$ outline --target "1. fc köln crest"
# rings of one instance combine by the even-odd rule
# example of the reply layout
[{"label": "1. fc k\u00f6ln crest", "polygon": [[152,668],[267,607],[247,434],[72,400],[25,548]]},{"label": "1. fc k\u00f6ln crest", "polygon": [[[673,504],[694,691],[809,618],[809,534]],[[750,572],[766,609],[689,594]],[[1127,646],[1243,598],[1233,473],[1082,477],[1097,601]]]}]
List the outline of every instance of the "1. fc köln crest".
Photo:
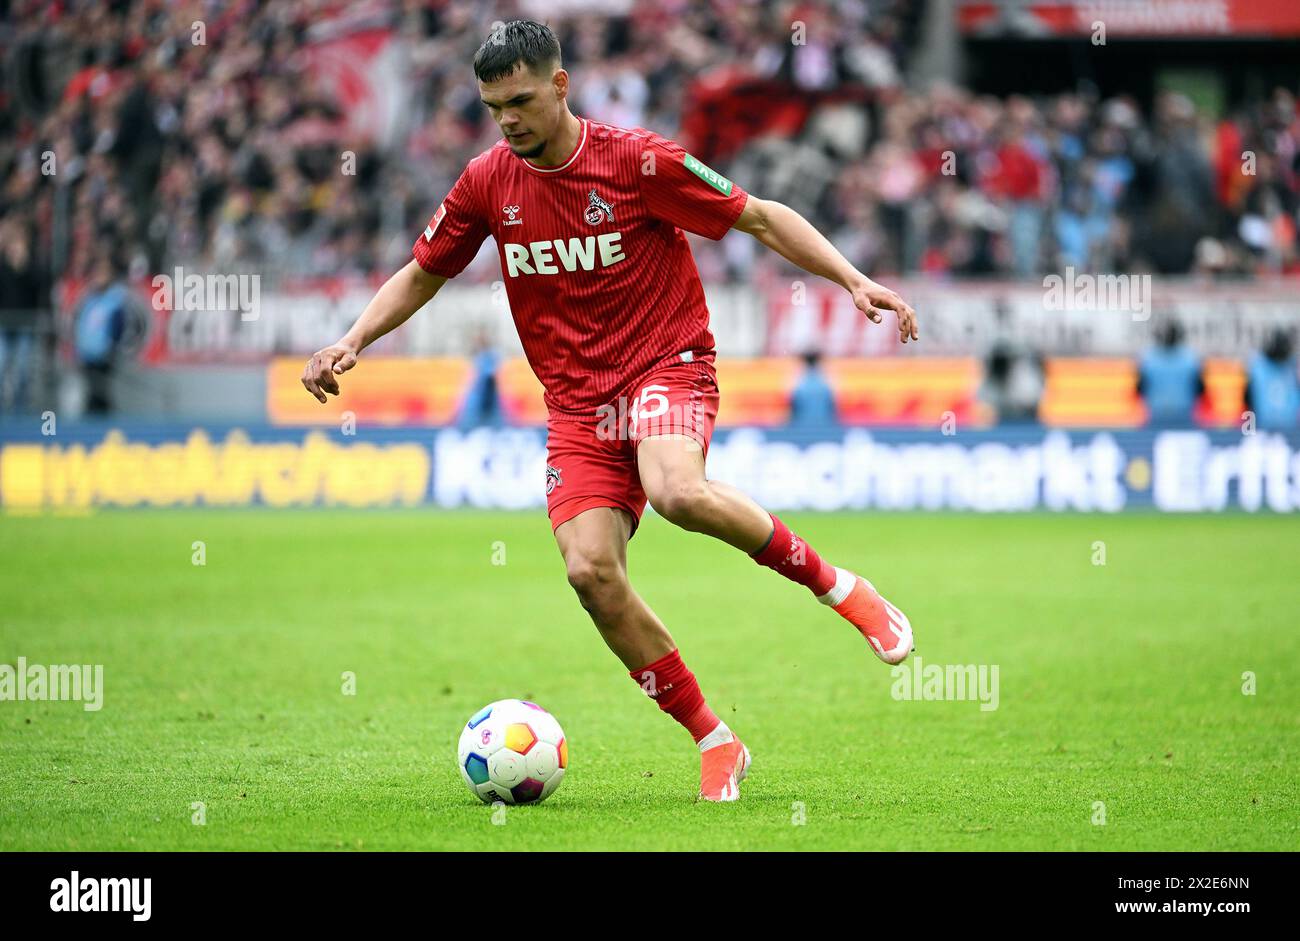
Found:
[{"label": "1. fc k\u00f6ln crest", "polygon": [[585,220],[592,225],[598,225],[605,221],[614,221],[614,213],[611,205],[600,197],[594,188],[589,194],[589,204],[584,214]]},{"label": "1. fc k\u00f6ln crest", "polygon": [[558,468],[548,464],[546,467],[546,494],[549,496],[557,486],[562,485],[561,473]]}]

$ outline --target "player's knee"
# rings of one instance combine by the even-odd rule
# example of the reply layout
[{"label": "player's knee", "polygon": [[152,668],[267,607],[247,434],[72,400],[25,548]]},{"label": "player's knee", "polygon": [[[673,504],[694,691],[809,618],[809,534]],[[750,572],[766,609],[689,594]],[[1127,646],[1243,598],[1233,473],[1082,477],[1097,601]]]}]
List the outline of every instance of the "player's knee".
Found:
[{"label": "player's knee", "polygon": [[700,520],[706,508],[709,496],[706,481],[694,479],[670,479],[657,488],[655,493],[650,495],[650,502],[658,514],[676,525],[688,528]]},{"label": "player's knee", "polygon": [[623,582],[622,570],[617,559],[610,554],[575,551],[566,556],[567,578],[583,605],[589,609],[601,606],[609,601],[611,595],[619,591]]}]

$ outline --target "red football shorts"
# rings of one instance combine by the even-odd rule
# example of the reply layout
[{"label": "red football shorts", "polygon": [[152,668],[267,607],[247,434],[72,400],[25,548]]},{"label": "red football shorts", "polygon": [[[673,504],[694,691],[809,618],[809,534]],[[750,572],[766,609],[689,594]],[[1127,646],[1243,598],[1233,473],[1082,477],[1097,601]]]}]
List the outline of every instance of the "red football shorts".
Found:
[{"label": "red football shorts", "polygon": [[548,419],[546,486],[548,512],[553,530],[586,510],[606,506],[625,510],[632,515],[634,532],[647,501],[638,472],[636,453],[638,444],[647,437],[674,434],[692,437],[707,454],[720,399],[711,353],[705,358],[683,360],[679,354],[653,367],[625,388],[615,401],[596,410],[590,420]]}]

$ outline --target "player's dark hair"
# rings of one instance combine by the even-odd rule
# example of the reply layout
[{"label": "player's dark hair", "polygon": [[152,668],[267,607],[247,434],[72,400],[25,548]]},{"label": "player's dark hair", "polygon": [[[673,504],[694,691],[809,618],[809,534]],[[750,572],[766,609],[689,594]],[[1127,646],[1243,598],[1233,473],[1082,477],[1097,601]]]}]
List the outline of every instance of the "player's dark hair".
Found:
[{"label": "player's dark hair", "polygon": [[559,43],[552,31],[545,25],[526,20],[515,20],[496,26],[475,54],[473,65],[476,77],[483,82],[496,81],[513,73],[520,62],[533,71],[538,73],[543,65],[558,69],[561,64],[561,52]]}]

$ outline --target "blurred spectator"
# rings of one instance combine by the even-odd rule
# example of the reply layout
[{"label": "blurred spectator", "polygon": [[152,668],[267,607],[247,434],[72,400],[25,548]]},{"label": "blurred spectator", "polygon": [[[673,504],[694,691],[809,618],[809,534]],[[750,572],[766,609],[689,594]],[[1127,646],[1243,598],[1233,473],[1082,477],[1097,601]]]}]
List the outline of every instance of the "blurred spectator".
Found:
[{"label": "blurred spectator", "polygon": [[1038,406],[1044,390],[1044,370],[1041,356],[1027,345],[1014,333],[1006,303],[999,300],[995,307],[996,326],[994,338],[985,361],[984,379],[978,397],[993,409],[999,422],[1034,421],[1037,415]]},{"label": "blurred spectator", "polygon": [[0,228],[0,414],[9,411],[21,411],[27,406],[34,356],[45,316],[40,277],[30,251],[26,234],[21,226],[11,223]]},{"label": "blurred spectator", "polygon": [[1056,215],[1055,233],[1060,264],[1080,270],[1108,270],[1114,267],[1114,257],[1122,248],[1119,215],[1123,198],[1134,178],[1135,170],[1131,157],[1127,154],[1123,129],[1115,124],[1105,124],[1090,135],[1088,148],[1077,136],[1061,140],[1062,189]]},{"label": "blurred spectator", "polygon": [[1297,374],[1297,363],[1293,353],[1293,335],[1280,327],[1272,333],[1261,351],[1255,354],[1248,365],[1245,403],[1248,410],[1254,412],[1257,427],[1261,429],[1286,430],[1294,429],[1300,421],[1300,378]]},{"label": "blurred spectator", "polygon": [[1190,424],[1193,420],[1196,403],[1205,391],[1202,363],[1198,354],[1184,343],[1184,330],[1176,320],[1168,319],[1157,328],[1157,344],[1144,352],[1139,362],[1137,392],[1146,402],[1150,423],[1155,424]]},{"label": "blurred spectator", "polygon": [[103,253],[94,267],[88,290],[75,316],[75,353],[87,384],[86,412],[97,416],[111,412],[111,380],[115,365],[118,346],[124,331],[130,294],[111,257]]},{"label": "blurred spectator", "polygon": [[790,425],[796,427],[818,427],[835,424],[838,420],[834,392],[827,378],[820,368],[820,355],[816,352],[808,352],[803,356],[804,368],[792,392],[790,400]]},{"label": "blurred spectator", "polygon": [[1000,133],[1001,141],[992,154],[984,183],[987,192],[1006,204],[1008,211],[1008,237],[1010,245],[1012,273],[1020,277],[1027,277],[1041,270],[1039,254],[1047,191],[1045,164],[1037,147],[1029,143],[1026,124],[1033,119],[1033,109],[1023,98],[1017,102],[1026,113],[1010,118]]},{"label": "blurred spectator", "polygon": [[475,335],[472,345],[472,369],[471,378],[463,400],[457,422],[463,429],[486,425],[498,424],[502,418],[502,413],[497,376],[501,355],[492,344],[486,333],[480,332]]},{"label": "blurred spectator", "polygon": [[1169,274],[1187,272],[1194,263],[1197,242],[1211,231],[1213,225],[1204,208],[1214,204],[1213,178],[1208,154],[1201,138],[1197,114],[1190,100],[1181,94],[1167,93],[1158,98],[1153,150],[1148,161],[1149,177],[1143,209],[1141,239],[1150,262],[1158,272]]}]

